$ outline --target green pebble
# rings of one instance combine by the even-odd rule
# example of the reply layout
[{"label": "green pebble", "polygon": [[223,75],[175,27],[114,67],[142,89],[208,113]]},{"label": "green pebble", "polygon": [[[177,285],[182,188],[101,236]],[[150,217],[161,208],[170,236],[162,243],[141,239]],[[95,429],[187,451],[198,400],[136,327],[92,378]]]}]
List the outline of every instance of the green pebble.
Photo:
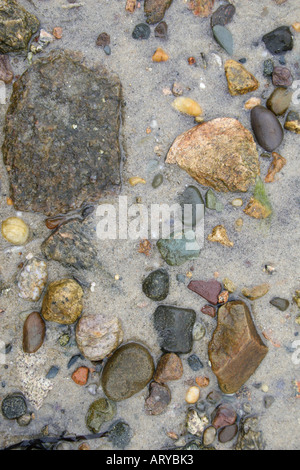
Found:
[{"label": "green pebble", "polygon": [[218,43],[229,55],[233,55],[233,38],[231,33],[228,29],[223,26],[219,25],[217,25],[212,28],[213,30],[213,34],[215,39]]},{"label": "green pebble", "polygon": [[161,174],[157,174],[154,178],[152,182],[152,187],[155,189],[159,187],[163,182],[163,175]]},{"label": "green pebble", "polygon": [[206,207],[211,210],[217,210],[215,211],[220,212],[224,209],[224,205],[219,201],[214,192],[210,189],[209,189],[206,194],[205,199]]},{"label": "green pebble", "polygon": [[159,239],[157,242],[157,247],[162,257],[169,265],[174,266],[178,266],[186,262],[186,261],[198,258],[200,252],[200,248],[190,249],[186,248],[191,248],[194,244],[193,240],[190,240],[186,238],[184,233],[181,234],[182,238],[180,239],[174,238],[174,232],[169,239]]},{"label": "green pebble", "polygon": [[86,418],[86,424],[89,430],[94,433],[98,433],[103,423],[112,420],[116,413],[116,407],[115,403],[114,403],[109,400],[105,398],[100,398],[92,403],[89,408]]}]

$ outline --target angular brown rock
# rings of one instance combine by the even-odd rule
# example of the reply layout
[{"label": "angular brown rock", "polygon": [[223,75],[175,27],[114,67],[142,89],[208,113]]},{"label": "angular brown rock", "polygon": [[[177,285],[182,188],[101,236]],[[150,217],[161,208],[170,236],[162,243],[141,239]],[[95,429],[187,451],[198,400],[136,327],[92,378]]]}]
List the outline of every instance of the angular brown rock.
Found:
[{"label": "angular brown rock", "polygon": [[171,5],[173,0],[145,0],[144,5],[144,10],[147,20],[146,20],[148,24],[154,24],[158,23],[163,20],[166,11]]},{"label": "angular brown rock", "polygon": [[212,187],[218,191],[247,191],[250,185],[254,183],[256,177],[260,172],[258,155],[255,142],[251,133],[246,129],[242,125],[238,120],[230,118],[217,118],[194,127],[176,138],[168,153],[166,162],[172,164],[176,163],[198,182],[203,185]]},{"label": "angular brown rock", "polygon": [[245,68],[242,64],[231,59],[226,62],[224,67],[229,91],[232,96],[241,95],[254,91],[259,88],[259,83],[257,79],[249,72]]},{"label": "angular brown rock", "polygon": [[290,111],[287,116],[286,119],[284,126],[284,128],[297,134],[300,134],[300,115],[298,112],[294,111]]},{"label": "angular brown rock", "polygon": [[181,378],[183,373],[183,367],[182,362],[179,356],[174,353],[167,353],[162,356],[158,363],[154,377],[155,382],[163,383],[174,380],[177,380]]},{"label": "angular brown rock", "polygon": [[237,392],[255,371],[268,352],[268,349],[263,342],[256,329],[250,313],[249,309],[245,303],[241,301],[233,301],[227,303],[219,309],[218,316],[218,324],[208,348],[209,358],[211,362],[213,371],[217,377],[219,386],[223,393],[230,394]]},{"label": "angular brown rock", "polygon": [[159,415],[163,413],[171,400],[171,393],[169,389],[166,385],[160,384],[155,382],[151,382],[149,389],[149,396],[145,402],[145,410],[148,415]]}]

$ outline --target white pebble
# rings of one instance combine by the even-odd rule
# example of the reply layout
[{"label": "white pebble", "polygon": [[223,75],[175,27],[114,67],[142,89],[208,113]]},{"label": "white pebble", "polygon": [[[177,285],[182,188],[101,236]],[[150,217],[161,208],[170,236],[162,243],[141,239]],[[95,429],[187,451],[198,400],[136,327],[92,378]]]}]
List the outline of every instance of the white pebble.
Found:
[{"label": "white pebble", "polygon": [[200,396],[200,390],[198,387],[194,386],[193,386],[188,389],[188,390],[185,397],[185,401],[190,404],[194,404],[195,403],[199,400]]}]

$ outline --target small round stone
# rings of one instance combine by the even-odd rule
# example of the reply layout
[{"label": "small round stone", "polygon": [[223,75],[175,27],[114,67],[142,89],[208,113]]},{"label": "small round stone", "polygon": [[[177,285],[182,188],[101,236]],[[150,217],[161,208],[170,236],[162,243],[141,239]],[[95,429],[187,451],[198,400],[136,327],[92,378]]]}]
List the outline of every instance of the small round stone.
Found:
[{"label": "small round stone", "polygon": [[162,301],[168,296],[169,292],[169,276],[167,271],[163,269],[158,269],[158,270],[151,272],[146,278],[143,282],[142,287],[143,291],[146,296],[152,300],[158,301]]},{"label": "small round stone", "polygon": [[194,355],[189,356],[187,360],[189,367],[194,371],[198,371],[204,367],[201,361],[197,355],[196,354],[192,354]]},{"label": "small round stone", "polygon": [[19,394],[13,394],[5,397],[2,402],[1,409],[3,416],[8,419],[11,420],[19,418],[24,415],[25,415],[27,410],[27,406],[25,400],[23,396]]},{"label": "small round stone", "polygon": [[163,182],[163,175],[159,173],[160,174],[157,174],[154,178],[152,182],[152,187],[155,189],[159,187]]},{"label": "small round stone", "polygon": [[82,303],[83,291],[80,285],[75,281],[71,279],[62,279],[64,280],[55,281],[50,284],[44,297],[42,307],[42,314],[45,320],[55,322],[61,324],[71,324],[75,322],[81,314],[83,308]]},{"label": "small round stone", "polygon": [[24,245],[27,241],[29,237],[29,229],[26,223],[21,219],[17,217],[10,217],[2,222],[1,232],[3,237],[10,243],[14,245]]},{"label": "small round stone", "polygon": [[231,441],[236,435],[238,431],[238,426],[235,424],[232,425],[223,427],[219,432],[218,438],[219,442],[224,443]]},{"label": "small round stone", "polygon": [[27,413],[17,419],[17,422],[19,426],[24,427],[28,426],[30,423],[32,419],[32,418],[31,414]]},{"label": "small round stone", "polygon": [[185,401],[189,404],[194,404],[199,400],[200,396],[200,390],[197,386],[193,386],[188,389],[188,390],[185,397]]},{"label": "small round stone", "polygon": [[137,25],[136,25],[133,31],[132,36],[135,39],[148,39],[151,31],[149,26],[147,24],[141,23]]}]

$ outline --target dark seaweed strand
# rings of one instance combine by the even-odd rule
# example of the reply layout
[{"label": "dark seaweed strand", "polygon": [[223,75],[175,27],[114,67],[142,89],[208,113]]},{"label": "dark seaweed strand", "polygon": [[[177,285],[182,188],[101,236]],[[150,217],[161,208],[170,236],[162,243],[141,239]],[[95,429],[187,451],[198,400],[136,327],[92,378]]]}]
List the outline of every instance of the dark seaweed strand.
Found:
[{"label": "dark seaweed strand", "polygon": [[[20,448],[26,450],[54,450],[55,445],[59,444],[61,442],[78,442],[84,440],[91,440],[106,437],[109,433],[107,430],[106,432],[84,435],[64,436],[64,434],[58,437],[39,437],[33,438],[29,440],[24,440],[12,445],[8,446],[4,448],[0,449],[0,451],[12,450]],[[44,444],[51,444],[50,448]]]}]

